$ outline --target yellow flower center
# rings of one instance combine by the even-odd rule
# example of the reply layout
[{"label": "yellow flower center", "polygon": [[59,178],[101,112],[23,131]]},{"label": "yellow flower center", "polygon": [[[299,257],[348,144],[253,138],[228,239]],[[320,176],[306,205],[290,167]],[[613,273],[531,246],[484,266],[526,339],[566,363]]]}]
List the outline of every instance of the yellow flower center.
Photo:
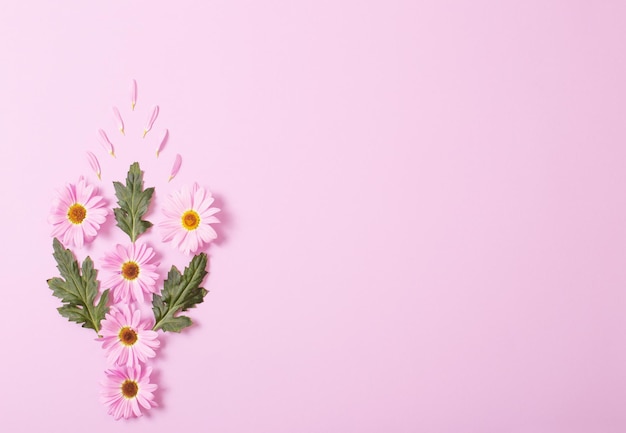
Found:
[{"label": "yellow flower center", "polygon": [[123,396],[129,399],[134,398],[138,393],[139,388],[137,382],[133,381],[129,379],[127,379],[121,384],[121,389]]},{"label": "yellow flower center", "polygon": [[139,274],[140,270],[138,264],[132,261],[128,261],[128,262],[123,263],[121,272],[123,277],[127,280],[131,280],[131,281],[137,278]]},{"label": "yellow flower center", "polygon": [[82,205],[78,203],[75,203],[68,209],[67,216],[70,222],[77,225],[82,223],[86,216],[87,212],[86,208]]},{"label": "yellow flower center", "polygon": [[137,334],[134,330],[129,327],[123,327],[120,331],[118,335],[120,341],[126,346],[132,346],[136,342],[138,338]]},{"label": "yellow flower center", "polygon": [[182,226],[189,231],[194,230],[199,226],[200,222],[200,216],[196,211],[192,210],[188,210],[182,214],[181,220]]}]

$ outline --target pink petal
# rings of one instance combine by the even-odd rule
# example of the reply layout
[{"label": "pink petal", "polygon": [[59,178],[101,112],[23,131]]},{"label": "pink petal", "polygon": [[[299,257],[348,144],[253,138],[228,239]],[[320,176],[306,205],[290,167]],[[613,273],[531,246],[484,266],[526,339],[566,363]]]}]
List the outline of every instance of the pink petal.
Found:
[{"label": "pink petal", "polygon": [[88,151],[86,154],[87,154],[87,159],[92,169],[96,174],[99,180],[100,178],[101,180],[101,170],[98,159],[97,158],[93,153]]},{"label": "pink petal", "polygon": [[166,128],[162,136],[161,140],[159,140],[159,144],[156,150],[156,154],[157,158],[165,146],[168,140],[169,136],[169,132]]},{"label": "pink petal", "polygon": [[191,200],[186,200],[187,194],[184,194],[182,190],[181,192],[175,192],[171,197],[171,205],[172,203],[171,209],[177,214],[179,218],[186,210],[190,209],[191,205]]},{"label": "pink petal", "polygon": [[[209,224],[216,223],[220,223],[220,220],[214,216],[210,216],[203,219],[205,223]],[[216,208],[212,208],[212,209],[216,209],[218,211],[220,210]]]},{"label": "pink petal", "polygon": [[199,242],[197,232],[192,233],[190,232],[188,236],[189,240],[189,244],[188,242],[190,253],[194,253],[198,250],[199,246]]},{"label": "pink petal", "polygon": [[141,314],[140,310],[137,310],[132,313],[132,319],[130,324],[132,328],[136,330],[138,327],[140,323],[141,318]]},{"label": "pink petal", "polygon": [[125,262],[131,260],[131,258],[128,252],[122,245],[118,244],[117,244],[115,248],[116,248],[116,252],[119,257]]},{"label": "pink petal", "polygon": [[137,399],[136,398],[131,400],[130,401],[132,408],[132,410],[134,414],[136,417],[140,417],[142,415],[140,409],[138,405]]},{"label": "pink petal", "polygon": [[177,154],[173,165],[169,179],[170,182],[178,173],[181,167],[182,162],[182,158],[180,154]]},{"label": "pink petal", "polygon": [[200,208],[202,204],[203,204],[205,199],[206,191],[204,188],[198,188],[193,192],[192,199],[192,208],[196,210],[198,212],[200,212]]},{"label": "pink petal", "polygon": [[84,243],[84,234],[82,228],[77,226],[73,227],[74,234],[74,238],[73,236],[74,243],[78,248],[82,248],[82,247]]},{"label": "pink petal", "polygon": [[117,107],[113,106],[112,108],[114,116],[116,119],[118,128],[123,135],[124,135],[124,123],[120,113]]},{"label": "pink petal", "polygon": [[67,221],[67,214],[56,213],[54,214],[49,215],[48,220],[50,223],[56,225],[65,221]]},{"label": "pink petal", "polygon": [[113,145],[106,134],[104,130],[100,129],[98,131],[99,141],[100,143],[103,147],[111,156],[115,156],[114,151]]},{"label": "pink petal", "polygon": [[[164,242],[168,242],[172,240],[178,231],[178,229],[176,228],[170,228],[170,230],[164,233],[163,236],[162,241]],[[53,232],[53,236],[55,236],[54,234]]]},{"label": "pink petal", "polygon": [[147,133],[147,132],[151,130],[154,123],[157,118],[159,113],[159,109],[158,105],[155,105],[152,109],[152,110],[149,117],[145,127],[143,137],[145,137]]},{"label": "pink petal", "polygon": [[137,395],[137,400],[141,406],[145,408],[146,409],[150,409],[151,407],[149,399],[148,401],[141,393]]},{"label": "pink petal", "polygon": [[143,302],[144,300],[144,293],[140,285],[140,284],[137,283],[132,285],[132,294],[134,299],[139,302]]},{"label": "pink petal", "polygon": [[133,112],[136,104],[137,94],[137,85],[136,80],[133,79],[131,82],[130,94],[131,100],[131,107]]}]

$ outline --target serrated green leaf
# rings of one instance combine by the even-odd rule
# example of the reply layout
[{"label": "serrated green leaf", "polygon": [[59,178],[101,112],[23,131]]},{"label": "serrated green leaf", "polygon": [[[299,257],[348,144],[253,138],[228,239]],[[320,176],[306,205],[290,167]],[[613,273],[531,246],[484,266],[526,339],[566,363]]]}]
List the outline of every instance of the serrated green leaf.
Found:
[{"label": "serrated green leaf", "polygon": [[192,325],[192,322],[190,318],[186,316],[179,316],[177,317],[172,317],[167,320],[163,322],[160,328],[164,331],[173,332],[181,332],[181,330]]},{"label": "serrated green leaf", "polygon": [[137,162],[130,165],[126,180],[126,185],[116,181],[113,182],[114,187],[119,207],[114,209],[115,218],[117,222],[117,226],[128,235],[133,243],[136,241],[137,237],[143,233],[153,225],[151,222],[141,219],[148,210],[154,191],[154,187],[143,189],[143,174]]},{"label": "serrated green leaf", "polygon": [[54,256],[57,266],[62,278],[55,277],[48,280],[48,284],[54,295],[65,304],[58,308],[59,313],[70,320],[80,324],[84,327],[93,329],[98,333],[100,329],[100,323],[108,311],[107,303],[109,290],[104,291],[97,304],[93,304],[98,294],[97,270],[93,268],[93,262],[88,256],[84,261],[81,268],[70,249],[65,249],[58,239],[54,238],[53,242]]},{"label": "serrated green leaf", "polygon": [[82,327],[89,328],[93,329],[93,325],[89,322],[89,316],[88,312],[81,307],[76,305],[71,304],[67,304],[57,308],[57,309],[61,316],[66,317],[69,321],[73,321],[78,323],[82,323]]},{"label": "serrated green leaf", "polygon": [[174,265],[168,273],[168,277],[164,282],[164,286],[161,295],[153,294],[153,310],[155,317],[155,321],[154,330],[162,329],[163,331],[178,332],[192,324],[192,320],[185,316],[176,316],[179,312],[188,310],[203,302],[204,298],[208,291],[200,286],[204,278],[207,274],[206,268],[207,264],[207,256],[204,252],[193,257],[188,267],[184,269],[183,275]]}]

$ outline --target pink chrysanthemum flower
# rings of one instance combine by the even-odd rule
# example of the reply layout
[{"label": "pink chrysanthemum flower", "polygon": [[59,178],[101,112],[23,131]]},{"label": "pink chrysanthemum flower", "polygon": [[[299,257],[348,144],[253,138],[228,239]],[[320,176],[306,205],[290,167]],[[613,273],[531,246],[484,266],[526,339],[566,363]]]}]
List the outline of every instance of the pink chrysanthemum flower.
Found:
[{"label": "pink chrysanthemum flower", "polygon": [[210,224],[220,222],[214,215],[221,209],[210,207],[214,200],[210,192],[196,183],[191,188],[185,187],[169,196],[163,208],[163,214],[168,218],[158,224],[163,234],[163,242],[170,242],[181,251],[186,254],[193,253],[217,237],[217,233]]},{"label": "pink chrysanthemum flower", "polygon": [[136,243],[127,247],[117,244],[115,251],[105,255],[102,266],[103,270],[107,274],[103,279],[103,287],[112,289],[114,302],[128,303],[134,301],[143,302],[144,294],[157,293],[156,282],[159,276],[156,271],[159,263],[154,261],[155,253],[153,249],[144,244]]},{"label": "pink chrysanthemum flower", "polygon": [[98,195],[95,187],[86,183],[81,176],[76,184],[67,184],[65,188],[59,192],[59,196],[54,200],[48,220],[53,226],[52,236],[58,238],[67,247],[71,246],[82,247],[84,243],[93,240],[101,226],[104,222],[108,213],[105,200],[102,196]]},{"label": "pink chrysanthemum flower", "polygon": [[150,383],[151,368],[147,367],[142,371],[142,366],[138,365],[135,367],[121,367],[105,370],[106,378],[102,383],[104,389],[102,392],[102,401],[108,408],[108,414],[113,416],[117,420],[123,416],[126,420],[132,416],[139,417],[143,415],[140,406],[147,410],[157,405],[155,401],[153,392],[157,389],[157,385]]},{"label": "pink chrysanthemum flower", "polygon": [[149,319],[141,320],[141,310],[131,310],[128,305],[122,304],[112,307],[101,324],[102,343],[107,355],[107,359],[110,364],[124,365],[132,367],[144,362],[156,355],[155,350],[161,344],[157,338],[157,332],[152,330],[153,323]]}]

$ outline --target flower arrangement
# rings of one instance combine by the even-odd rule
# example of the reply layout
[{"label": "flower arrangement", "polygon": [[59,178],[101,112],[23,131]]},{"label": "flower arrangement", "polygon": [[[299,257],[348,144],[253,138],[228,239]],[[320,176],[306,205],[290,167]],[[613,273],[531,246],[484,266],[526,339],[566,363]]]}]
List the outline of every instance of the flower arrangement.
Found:
[{"label": "flower arrangement", "polygon": [[[113,181],[117,208],[109,207],[114,199],[100,194],[98,188],[81,176],[76,183],[66,185],[53,201],[48,221],[52,225],[53,255],[60,275],[47,280],[49,287],[62,304],[58,309],[61,316],[95,331],[104,351],[107,366],[102,383],[102,402],[115,419],[137,417],[157,404],[154,395],[158,385],[151,381],[151,359],[157,356],[161,334],[165,332],[179,332],[192,325],[191,319],[182,313],[202,303],[208,291],[201,286],[207,274],[207,255],[203,250],[218,236],[212,225],[219,222],[215,215],[221,210],[213,206],[214,200],[210,191],[196,183],[171,192],[157,213],[161,218],[156,226],[161,234],[162,245],[173,247],[192,259],[182,273],[173,265],[162,281],[157,256],[159,245],[149,245],[141,240],[142,235],[153,228],[153,223],[144,219],[151,206],[155,187],[144,188],[143,174],[138,161],[130,165],[125,182]],[[101,271],[96,269],[94,261],[88,256],[80,264],[74,252],[96,240],[105,221],[114,217],[118,228],[128,236],[128,242],[108,246],[106,254],[97,263]],[[105,131],[100,128],[98,139],[105,152],[115,158],[115,146]],[[103,175],[96,153],[87,151],[87,162],[100,181]],[[143,138],[152,130],[159,113],[159,106],[153,106],[142,134]],[[119,109],[113,106],[113,113],[119,132],[125,136],[125,125]],[[133,80],[131,86],[131,108],[134,113],[137,102],[137,83]],[[169,179],[175,177],[181,168],[182,158],[176,155]],[[162,152],[169,133],[165,130],[156,148],[156,158]]]}]

